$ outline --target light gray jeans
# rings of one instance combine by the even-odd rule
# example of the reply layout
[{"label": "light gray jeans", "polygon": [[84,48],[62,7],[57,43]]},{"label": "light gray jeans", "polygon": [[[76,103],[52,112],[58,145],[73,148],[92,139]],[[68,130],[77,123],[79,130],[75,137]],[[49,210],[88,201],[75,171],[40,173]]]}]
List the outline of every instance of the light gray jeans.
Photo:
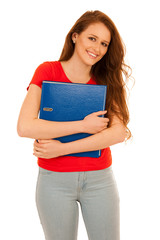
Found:
[{"label": "light gray jeans", "polygon": [[77,236],[79,213],[78,202],[79,202],[89,240],[120,240],[119,205],[119,196],[115,179],[113,174],[112,167],[110,167],[102,170],[79,172],[55,172],[46,170],[42,168],[39,168],[39,172],[36,191],[36,202],[39,215],[45,236],[45,240],[76,240]]}]

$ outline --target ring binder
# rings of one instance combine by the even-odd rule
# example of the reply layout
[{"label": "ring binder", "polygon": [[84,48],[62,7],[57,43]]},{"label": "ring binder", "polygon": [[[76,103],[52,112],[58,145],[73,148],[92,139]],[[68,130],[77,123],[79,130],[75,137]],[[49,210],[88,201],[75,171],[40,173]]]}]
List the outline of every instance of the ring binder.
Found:
[{"label": "ring binder", "polygon": [[[60,82],[48,81],[43,81],[42,86],[41,102],[40,109],[39,118],[42,119],[52,121],[60,121],[62,122],[83,120],[85,116],[86,116],[94,112],[101,111],[105,110],[106,97],[107,91],[107,85],[96,85],[92,84],[72,83]],[[73,141],[93,135],[92,134],[84,133],[79,133],[70,135],[58,138],[54,138],[64,143]],[[77,153],[67,155],[67,156],[92,157],[97,158],[101,156],[101,150],[92,151]],[[105,117],[102,114],[101,117]]]}]

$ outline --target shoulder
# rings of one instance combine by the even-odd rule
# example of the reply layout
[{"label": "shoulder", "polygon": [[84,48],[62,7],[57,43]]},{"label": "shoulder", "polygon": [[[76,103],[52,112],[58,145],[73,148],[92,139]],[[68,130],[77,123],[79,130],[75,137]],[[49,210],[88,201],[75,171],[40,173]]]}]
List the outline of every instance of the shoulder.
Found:
[{"label": "shoulder", "polygon": [[[54,69],[55,69],[54,65],[56,64],[56,61],[48,61],[41,63],[36,69],[33,76],[31,81],[29,85],[31,84],[35,84],[39,86],[40,87],[42,86],[42,82],[45,80],[51,80],[49,81],[53,80],[55,73]],[[28,86],[27,90],[29,88]]]},{"label": "shoulder", "polygon": [[44,75],[47,79],[45,80],[53,80],[51,79],[55,77],[54,76],[57,71],[58,69],[59,71],[60,63],[61,62],[55,61],[48,61],[41,63],[37,68],[35,71],[36,75],[43,76],[44,78]]},{"label": "shoulder", "polygon": [[59,61],[45,61],[47,62],[42,62],[44,63],[40,64],[36,70],[37,71],[43,72],[47,74],[49,74],[53,76],[54,76],[57,71],[59,72],[61,68],[60,63]]},{"label": "shoulder", "polygon": [[52,67],[56,65],[56,61],[46,61],[42,63],[36,68],[36,71],[47,71],[45,72],[52,70]]}]

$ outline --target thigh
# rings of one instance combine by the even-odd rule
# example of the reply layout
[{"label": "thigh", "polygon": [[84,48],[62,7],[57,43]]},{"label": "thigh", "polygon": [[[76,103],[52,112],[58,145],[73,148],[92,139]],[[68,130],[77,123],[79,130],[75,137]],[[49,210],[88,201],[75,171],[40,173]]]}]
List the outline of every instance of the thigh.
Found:
[{"label": "thigh", "polygon": [[78,203],[74,200],[72,192],[67,191],[67,186],[65,186],[66,178],[63,182],[63,176],[58,174],[58,172],[53,172],[45,170],[40,168],[37,184],[36,195],[36,200],[37,208],[45,236],[46,240],[77,240],[78,216]]},{"label": "thigh", "polygon": [[104,240],[120,240],[119,217],[120,219],[119,212],[119,196],[116,183],[111,167],[107,169],[101,170],[96,172],[90,173],[88,177],[86,178],[86,182],[85,187],[81,195],[80,203],[83,217],[88,235],[90,240],[95,240],[99,239]]}]

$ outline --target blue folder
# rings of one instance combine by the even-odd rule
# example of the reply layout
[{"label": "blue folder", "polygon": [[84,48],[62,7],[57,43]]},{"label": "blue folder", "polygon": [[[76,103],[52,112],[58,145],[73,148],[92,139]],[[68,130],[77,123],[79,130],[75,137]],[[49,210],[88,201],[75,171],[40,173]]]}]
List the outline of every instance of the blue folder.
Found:
[{"label": "blue folder", "polygon": [[[107,91],[107,85],[99,85],[76,83],[72,83],[49,81],[43,81],[42,86],[41,102],[40,109],[39,118],[44,120],[65,122],[68,121],[75,121],[82,120],[88,115],[94,112],[105,110],[106,97]],[[60,141],[63,143],[70,142],[84,138],[93,135],[86,133],[79,133],[75,134],[61,137],[55,139]],[[91,157],[97,158],[101,156],[101,150],[95,150],[97,151],[92,151],[77,153],[70,154],[66,156]],[[105,117],[102,115],[98,117]]]}]

